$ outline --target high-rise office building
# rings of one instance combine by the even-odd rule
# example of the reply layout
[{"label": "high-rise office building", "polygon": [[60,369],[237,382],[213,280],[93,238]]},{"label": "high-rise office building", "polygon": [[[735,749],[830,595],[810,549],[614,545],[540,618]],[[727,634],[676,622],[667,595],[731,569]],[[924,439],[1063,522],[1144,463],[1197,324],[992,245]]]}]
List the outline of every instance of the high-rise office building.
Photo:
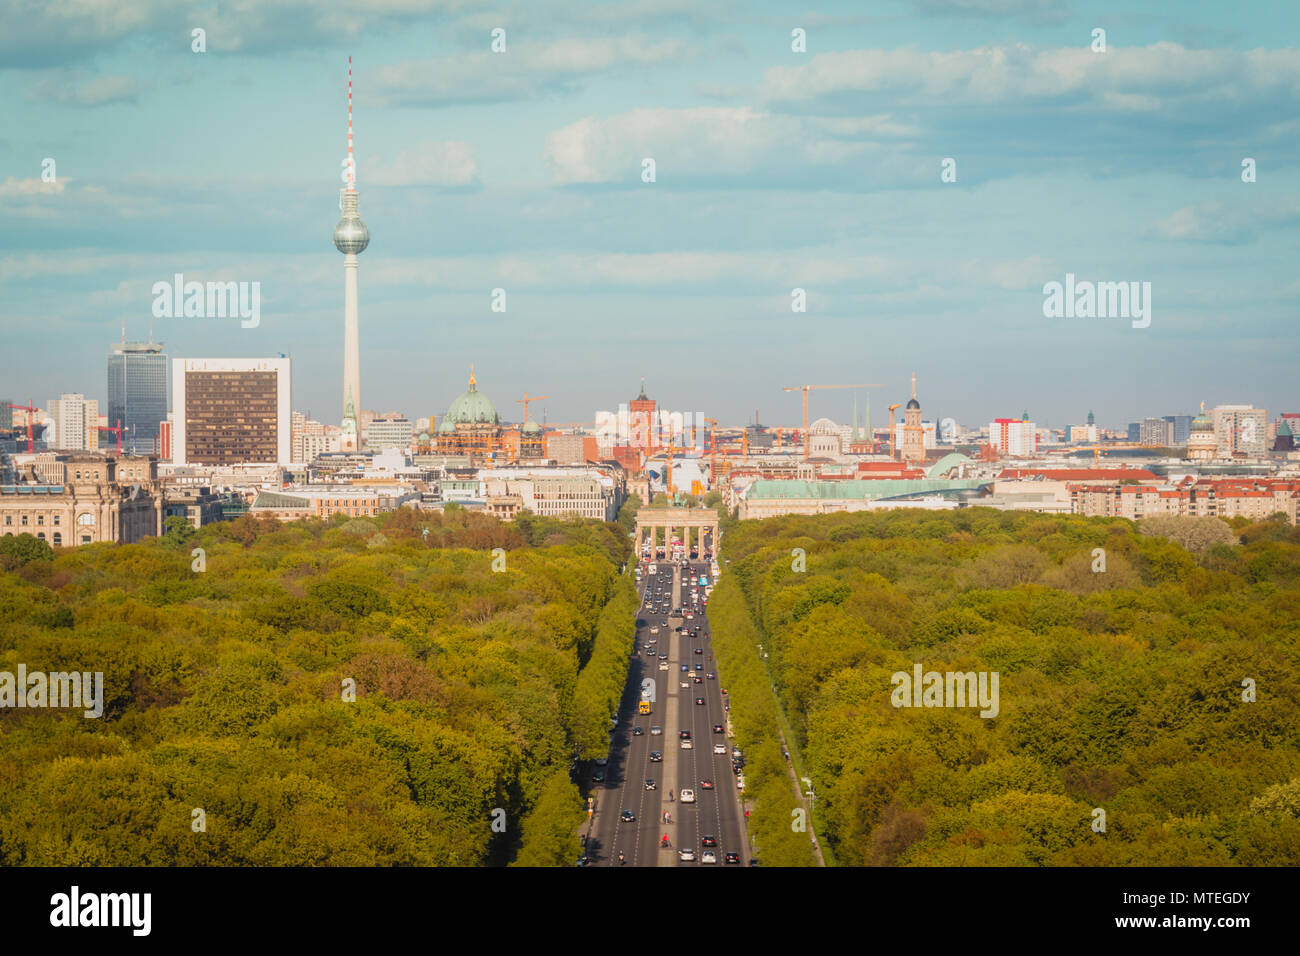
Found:
[{"label": "high-rise office building", "polygon": [[1172,422],[1166,418],[1147,418],[1140,423],[1139,440],[1141,444],[1163,447],[1167,447],[1173,444],[1174,426]]},{"label": "high-rise office building", "polygon": [[995,449],[1004,454],[1025,457],[1032,456],[1037,450],[1037,433],[1034,423],[1025,420],[1007,419],[995,419],[989,426],[989,442]]},{"label": "high-rise office building", "polygon": [[176,359],[173,363],[173,409],[172,462],[178,465],[192,464],[291,463],[290,359],[286,358],[228,359]]},{"label": "high-rise office building", "polygon": [[1165,421],[1169,422],[1173,425],[1172,436],[1172,445],[1177,446],[1185,446],[1189,439],[1192,416],[1188,415],[1163,416]]},{"label": "high-rise office building", "polygon": [[122,451],[137,454],[158,454],[160,425],[166,419],[168,410],[168,358],[162,351],[163,343],[127,343],[124,339],[109,350],[107,366],[107,425],[111,427],[122,426]]},{"label": "high-rise office building", "polygon": [[1267,442],[1267,409],[1257,409],[1250,405],[1218,405],[1212,412],[1217,444],[1217,457],[1226,459],[1239,455],[1247,457],[1260,457],[1264,455]]},{"label": "high-rise office building", "polygon": [[50,400],[47,410],[53,420],[52,435],[47,435],[46,442],[48,447],[61,450],[89,451],[97,448],[99,418],[98,403],[97,399],[86,399],[84,395],[77,393],[65,393],[59,398]]}]

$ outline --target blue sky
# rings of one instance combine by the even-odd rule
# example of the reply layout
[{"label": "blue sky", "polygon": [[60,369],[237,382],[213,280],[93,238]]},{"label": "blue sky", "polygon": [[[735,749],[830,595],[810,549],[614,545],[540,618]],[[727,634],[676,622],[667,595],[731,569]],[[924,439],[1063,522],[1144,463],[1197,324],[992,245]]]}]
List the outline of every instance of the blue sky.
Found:
[{"label": "blue sky", "polygon": [[[873,382],[873,420],[906,395],[912,370],[926,417],[951,417],[972,426],[1027,409],[1036,421],[1063,427],[1094,409],[1102,425],[1194,411],[1197,402],[1252,402],[1276,412],[1300,410],[1294,371],[1300,304],[1300,3],[1139,3],[1056,0],[893,0],[809,5],[651,0],[482,4],[417,0],[189,4],[160,0],[36,5],[0,0],[0,91],[8,111],[0,152],[0,396],[43,403],[67,390],[105,398],[105,355],[125,320],[130,340],[148,335],[152,284],[182,271],[188,279],[260,281],[263,317],[255,330],[228,319],[156,319],[153,331],[172,357],[292,355],[295,407],[338,422],[342,364],[342,258],[331,245],[346,138],[346,58],[353,55],[359,192],[372,243],[359,262],[364,406],[419,416],[446,411],[474,362],[481,388],[512,419],[523,391],[550,396],[533,414],[580,422],[635,395],[641,376],[661,403],[731,421],[797,422],[800,403],[784,384]],[[1043,318],[1043,283],[1079,279],[1152,282],[1152,321]],[[814,394],[811,413],[848,421],[852,394]],[[807,289],[808,312],[791,313],[793,288]],[[943,158],[956,159],[957,182],[939,181]],[[506,30],[506,53],[489,52],[493,28]],[[192,28],[206,30],[207,53],[191,52]],[[642,158],[655,158],[657,182],[641,182]],[[1242,158],[1256,160],[1257,182],[1241,182]],[[57,182],[41,182],[43,158],[56,159]],[[807,53],[791,51],[792,29],[806,30]],[[507,312],[489,309],[496,287],[507,290]],[[1093,28],[1106,29],[1106,52],[1091,50]]]}]

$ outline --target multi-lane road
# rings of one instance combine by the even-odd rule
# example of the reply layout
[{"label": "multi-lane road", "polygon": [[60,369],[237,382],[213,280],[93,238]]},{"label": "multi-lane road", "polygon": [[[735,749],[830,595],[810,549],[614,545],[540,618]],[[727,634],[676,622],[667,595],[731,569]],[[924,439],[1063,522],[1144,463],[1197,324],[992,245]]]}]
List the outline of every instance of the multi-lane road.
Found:
[{"label": "multi-lane road", "polygon": [[[705,853],[713,853],[718,867],[749,864],[750,855],[733,764],[733,739],[729,734],[724,675],[717,672],[706,615],[704,587],[698,586],[699,577],[710,575],[708,563],[692,562],[685,567],[659,560],[656,575],[648,575],[648,563],[644,562],[634,652],[606,767],[592,768],[605,779],[587,782],[588,792],[595,800],[595,813],[588,826],[586,854],[596,866],[705,866]],[[638,704],[650,690],[652,714],[638,715]],[[694,803],[680,801],[681,790],[693,791]],[[680,859],[680,850],[693,850],[694,861]],[[683,749],[683,730],[690,732],[690,749]],[[727,864],[728,854],[735,854],[734,863]],[[666,834],[670,847],[660,846]]]}]

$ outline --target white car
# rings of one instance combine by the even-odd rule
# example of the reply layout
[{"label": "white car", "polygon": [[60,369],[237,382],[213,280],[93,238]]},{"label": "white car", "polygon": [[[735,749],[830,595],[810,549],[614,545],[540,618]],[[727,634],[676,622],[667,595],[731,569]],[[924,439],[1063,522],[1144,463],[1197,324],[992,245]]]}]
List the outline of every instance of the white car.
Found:
[{"label": "white car", "polygon": [[687,739],[680,740],[680,749],[684,750],[688,750],[693,749],[693,745],[691,740]]},{"label": "white car", "polygon": [[650,732],[652,736],[662,735],[662,731],[661,727],[657,726],[652,726]]},{"label": "white car", "polygon": [[745,787],[743,774],[737,776],[737,787],[738,791],[744,791]]},{"label": "white car", "polygon": [[706,850],[702,852],[700,863],[705,864],[716,864],[717,860],[716,853],[711,850]]},{"label": "white car", "polygon": [[657,634],[659,633],[659,629],[656,625],[656,627],[651,627],[650,632],[652,634]]},{"label": "white car", "polygon": [[679,683],[681,688],[686,688],[689,686],[688,682],[683,681]]},{"label": "white car", "polygon": [[669,670],[669,665],[667,661],[660,661],[658,667],[659,670],[665,671]]},{"label": "white car", "polygon": [[678,852],[679,860],[685,862],[693,862],[696,858],[694,849],[684,848]]},{"label": "white car", "polygon": [[725,744],[718,743],[714,745],[713,750],[714,755],[726,755],[726,748]]},{"label": "white car", "polygon": [[[678,798],[680,803],[694,803],[696,799],[694,791],[688,788],[680,790]],[[683,741],[683,743],[689,743],[689,741]]]}]

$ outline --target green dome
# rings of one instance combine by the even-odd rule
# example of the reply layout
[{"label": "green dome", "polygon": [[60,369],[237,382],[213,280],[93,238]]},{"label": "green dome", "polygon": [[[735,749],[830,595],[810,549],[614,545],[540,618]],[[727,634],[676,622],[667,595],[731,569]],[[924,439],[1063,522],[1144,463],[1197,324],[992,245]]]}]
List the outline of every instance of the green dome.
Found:
[{"label": "green dome", "polygon": [[455,423],[449,419],[444,419],[437,429],[438,434],[443,434],[454,433],[455,429]]},{"label": "green dome", "polygon": [[455,399],[448,410],[438,431],[452,431],[455,424],[485,424],[500,425],[500,419],[491,400],[476,390],[476,379],[471,372],[468,390]]},{"label": "green dome", "polygon": [[535,421],[530,419],[523,425],[523,432],[526,434],[535,434],[541,431],[540,426]]}]

